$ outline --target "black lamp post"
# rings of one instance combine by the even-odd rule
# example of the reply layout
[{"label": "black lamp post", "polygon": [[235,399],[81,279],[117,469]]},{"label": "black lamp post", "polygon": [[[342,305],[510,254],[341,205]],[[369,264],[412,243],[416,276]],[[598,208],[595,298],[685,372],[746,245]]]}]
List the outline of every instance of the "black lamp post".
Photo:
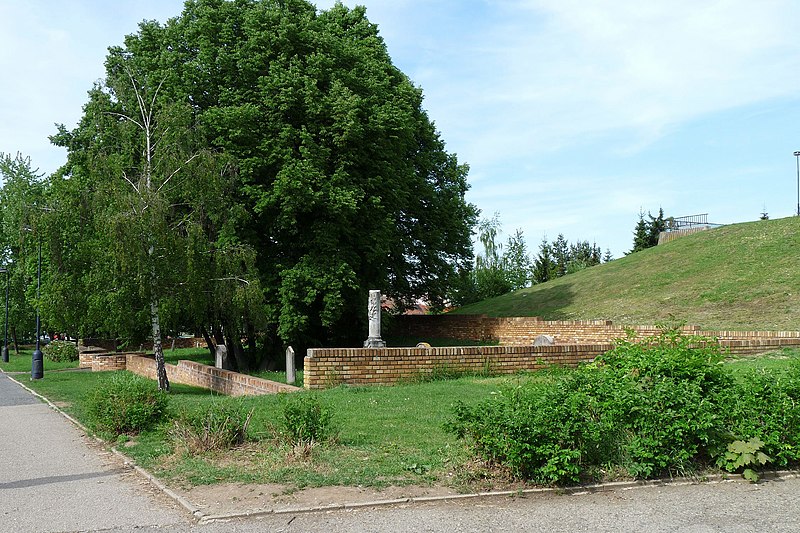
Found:
[{"label": "black lamp post", "polygon": [[31,379],[34,380],[43,378],[43,354],[40,348],[40,319],[39,304],[41,277],[41,240],[39,240],[38,245],[37,281],[37,297],[36,316],[36,346],[32,356],[32,364]]},{"label": "black lamp post", "polygon": [[2,349],[2,361],[6,363],[9,362],[8,341],[8,325],[9,303],[9,270],[6,268],[0,268],[0,273],[6,273],[5,301],[4,341]]},{"label": "black lamp post", "polygon": [[796,151],[792,154],[796,157],[797,165],[797,208],[796,215],[800,217],[800,151]]}]

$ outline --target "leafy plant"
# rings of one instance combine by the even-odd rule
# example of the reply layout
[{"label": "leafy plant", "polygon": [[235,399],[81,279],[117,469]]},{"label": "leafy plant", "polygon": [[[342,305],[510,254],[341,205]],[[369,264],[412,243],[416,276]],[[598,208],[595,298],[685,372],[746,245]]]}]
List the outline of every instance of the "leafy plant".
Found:
[{"label": "leafy plant", "polygon": [[[778,465],[796,464],[800,459],[800,438],[794,428],[800,427],[800,369],[781,380],[770,374],[752,376],[739,383],[724,370],[717,346],[703,339],[682,336],[676,328],[667,328],[658,336],[641,340],[630,338],[618,341],[616,347],[596,360],[557,380],[500,391],[493,399],[476,404],[456,403],[454,418],[445,426],[459,437],[468,439],[484,459],[507,467],[515,476],[541,483],[567,483],[600,477],[604,471],[626,472],[630,477],[643,478],[688,471],[713,463],[735,469],[748,465],[747,478],[754,479],[756,466],[763,465],[768,453],[778,458]],[[748,441],[752,451],[741,443],[730,449],[731,436],[750,434],[764,440]]]},{"label": "leafy plant", "polygon": [[158,390],[153,381],[127,372],[121,372],[116,374],[107,382],[98,387],[88,395],[86,409],[89,425],[97,431],[110,433],[114,435],[125,434],[135,434],[160,422],[165,416],[168,405],[168,396]]},{"label": "leafy plant", "polygon": [[771,462],[771,458],[761,451],[765,443],[755,436],[747,441],[737,440],[729,444],[725,455],[718,460],[718,465],[729,472],[735,472],[742,468],[742,476],[746,479],[752,482],[756,482],[759,477],[755,470],[750,467],[756,467]]},{"label": "leafy plant", "polygon": [[282,426],[288,438],[293,442],[308,442],[324,440],[331,436],[332,428],[331,424],[332,414],[330,409],[322,405],[314,395],[305,393],[296,393],[286,396],[283,406],[283,413]]},{"label": "leafy plant", "polygon": [[191,455],[195,455],[208,451],[229,449],[241,444],[246,440],[248,427],[253,414],[253,409],[248,410],[240,403],[232,402],[221,399],[214,403],[207,409],[200,411],[185,411],[174,421],[174,425],[170,433],[178,448],[183,449]]},{"label": "leafy plant", "polygon": [[44,346],[42,350],[44,357],[53,362],[62,362],[77,361],[79,358],[79,352],[77,347],[74,343],[67,341],[55,340]]}]

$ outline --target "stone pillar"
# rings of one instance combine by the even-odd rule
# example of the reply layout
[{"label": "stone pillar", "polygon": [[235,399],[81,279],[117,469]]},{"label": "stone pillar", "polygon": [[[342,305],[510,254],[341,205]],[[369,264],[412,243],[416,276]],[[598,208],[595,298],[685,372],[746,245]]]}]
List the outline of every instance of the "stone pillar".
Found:
[{"label": "stone pillar", "polygon": [[216,345],[215,356],[215,367],[227,370],[231,370],[231,362],[228,356],[227,348],[224,344]]},{"label": "stone pillar", "polygon": [[369,290],[368,310],[369,330],[369,335],[367,339],[364,343],[364,348],[381,348],[386,346],[386,342],[382,340],[380,323],[381,315],[381,294],[379,290]]},{"label": "stone pillar", "polygon": [[286,350],[286,383],[291,385],[295,384],[296,378],[295,355],[294,349],[290,346]]}]

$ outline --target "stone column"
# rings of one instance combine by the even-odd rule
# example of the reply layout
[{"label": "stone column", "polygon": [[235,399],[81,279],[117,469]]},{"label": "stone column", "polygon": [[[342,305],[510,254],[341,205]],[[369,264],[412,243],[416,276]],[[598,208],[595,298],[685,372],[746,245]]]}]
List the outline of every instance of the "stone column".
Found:
[{"label": "stone column", "polygon": [[379,290],[369,290],[368,310],[369,330],[369,335],[367,339],[364,343],[364,348],[381,348],[386,346],[386,342],[382,340],[380,323],[381,315],[381,294]]},{"label": "stone column", "polygon": [[286,350],[286,382],[291,385],[295,384],[296,378],[295,355],[294,349],[290,346]]}]

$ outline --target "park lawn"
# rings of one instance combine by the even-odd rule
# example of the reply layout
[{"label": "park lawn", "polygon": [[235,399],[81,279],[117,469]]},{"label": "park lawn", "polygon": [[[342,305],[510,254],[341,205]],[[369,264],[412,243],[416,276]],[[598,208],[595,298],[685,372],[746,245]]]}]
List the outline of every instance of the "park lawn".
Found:
[{"label": "park lawn", "polygon": [[[32,366],[32,349],[21,349],[18,356],[10,346],[9,353],[9,362],[5,363],[0,360],[0,370],[7,372],[15,372],[30,373]],[[43,367],[45,374],[49,371],[69,369],[78,369],[78,361],[56,362],[50,361],[45,357],[43,360]]]},{"label": "park lawn", "polygon": [[797,363],[800,359],[800,348],[785,348],[785,349],[756,356],[749,356],[729,357],[726,361],[727,368],[736,376],[740,375],[746,372],[756,370],[765,370],[774,371],[780,374],[788,370],[793,362]]},{"label": "park lawn", "polygon": [[[418,485],[441,484],[464,489],[492,486],[492,473],[475,459],[471,449],[444,429],[444,424],[451,418],[455,402],[478,402],[490,397],[502,387],[552,379],[569,370],[555,369],[548,372],[530,373],[499,377],[472,377],[389,386],[357,387],[342,386],[327,390],[296,393],[313,395],[325,406],[332,410],[336,437],[310,447],[296,446],[281,436],[282,404],[288,396],[282,394],[239,398],[228,397],[193,387],[173,385],[170,395],[170,415],[176,416],[183,411],[207,411],[214,402],[240,403],[247,410],[253,410],[248,443],[229,452],[207,453],[192,457],[176,452],[170,434],[171,422],[133,437],[120,437],[116,443],[140,465],[168,482],[183,486],[230,482],[253,483],[281,483],[292,489],[320,486],[361,486],[378,488],[393,485]],[[85,400],[89,392],[114,373],[52,372],[42,380],[25,383],[61,406],[67,412],[86,423]],[[761,368],[781,371],[800,359],[800,350],[787,350],[758,357],[731,358],[725,364],[735,374]]]},{"label": "park lawn", "polygon": [[[250,429],[251,442],[231,452],[188,457],[174,454],[168,424],[133,437],[120,439],[126,453],[142,466],[167,480],[186,485],[226,482],[281,483],[296,487],[336,485],[386,486],[443,482],[458,484],[468,473],[463,466],[471,460],[469,449],[442,428],[456,401],[476,402],[488,397],[502,385],[543,379],[546,374],[508,377],[480,378],[465,377],[453,380],[406,384],[390,387],[340,387],[323,391],[298,393],[315,395],[321,403],[332,410],[336,436],[331,441],[315,445],[309,454],[280,438],[280,422],[284,395],[232,398],[191,387],[173,385],[170,394],[170,409],[174,416],[184,410],[206,410],[214,402],[240,403],[254,411]],[[65,372],[46,374],[45,379],[25,383],[86,424],[85,400],[90,391],[111,377],[113,373]]]}]

